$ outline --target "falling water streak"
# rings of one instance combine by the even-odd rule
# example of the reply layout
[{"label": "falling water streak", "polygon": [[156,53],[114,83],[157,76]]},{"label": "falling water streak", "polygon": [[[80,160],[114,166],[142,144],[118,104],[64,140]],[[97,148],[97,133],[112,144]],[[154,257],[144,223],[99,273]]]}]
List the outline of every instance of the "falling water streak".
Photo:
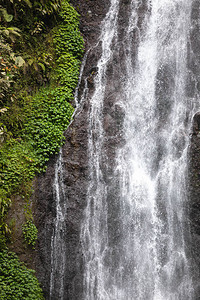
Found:
[{"label": "falling water streak", "polygon": [[51,240],[51,266],[50,289],[50,299],[55,299],[55,297],[60,300],[64,300],[64,286],[65,264],[65,229],[66,231],[65,225],[66,211],[67,207],[65,191],[63,179],[63,167],[62,150],[60,150],[59,156],[56,163],[55,169],[54,192],[54,198],[56,202],[56,216],[55,218],[53,232]]},{"label": "falling water streak", "polygon": [[74,115],[76,115],[79,107],[82,103],[83,101],[87,96],[87,89],[88,91],[87,82],[87,77],[85,80],[84,88],[83,93],[79,102],[78,98],[79,100],[79,90],[81,83],[83,75],[83,74],[85,67],[87,61],[88,55],[92,48],[89,48],[85,54],[83,58],[80,70],[78,83],[76,88],[75,91],[74,100],[75,98],[75,110],[72,117],[73,120]]},{"label": "falling water streak", "polygon": [[89,137],[88,150],[90,157],[89,163],[90,173],[90,184],[88,190],[88,200],[85,217],[86,223],[82,228],[82,244],[86,268],[84,276],[85,295],[85,299],[89,299],[94,300],[99,299],[108,299],[105,288],[106,274],[103,273],[103,267],[104,251],[102,251],[103,244],[107,244],[107,223],[105,211],[107,210],[106,205],[106,188],[103,182],[102,174],[100,166],[101,162],[101,151],[104,139],[102,119],[102,112],[104,95],[106,83],[106,71],[108,62],[111,60],[112,56],[111,45],[116,33],[118,7],[119,1],[111,0],[110,8],[102,25],[102,31],[98,42],[102,42],[102,54],[97,66],[98,73],[95,79],[95,91],[91,101],[91,106],[89,114],[89,124],[88,133]]},{"label": "falling water streak", "polygon": [[[112,58],[111,46],[113,40],[117,35],[117,25],[119,1],[113,0],[104,22],[101,36],[102,46],[102,55],[98,63],[98,72],[95,82],[95,91],[92,97],[88,131],[89,139],[88,147],[90,175],[90,182],[88,190],[88,201],[81,235],[85,265],[84,283],[85,289],[85,299],[90,300],[147,300],[194,300],[192,282],[188,260],[185,249],[186,221],[184,216],[187,199],[186,177],[187,171],[187,151],[189,143],[189,135],[192,118],[198,107],[195,98],[191,107],[185,94],[186,82],[188,73],[187,66],[187,45],[189,36],[191,7],[192,2],[185,0],[149,0],[142,30],[138,26],[138,11],[142,1],[132,1],[130,5],[129,22],[124,38],[126,66],[126,83],[124,87],[123,99],[119,104],[125,110],[124,131],[125,146],[118,150],[116,161],[116,176],[119,180],[121,199],[120,204],[122,241],[119,241],[121,251],[120,268],[113,273],[109,273],[109,267],[104,264],[105,254],[109,247],[107,221],[107,188],[104,182],[101,168],[104,137],[103,124],[103,104],[106,81],[105,71]],[[136,60],[134,64],[131,51],[133,46],[130,36],[134,29],[138,32],[139,45]]]}]

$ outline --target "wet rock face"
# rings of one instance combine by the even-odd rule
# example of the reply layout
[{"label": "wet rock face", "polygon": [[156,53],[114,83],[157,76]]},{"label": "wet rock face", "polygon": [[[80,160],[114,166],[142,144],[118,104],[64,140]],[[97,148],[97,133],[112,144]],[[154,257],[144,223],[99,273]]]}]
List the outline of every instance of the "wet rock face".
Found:
[{"label": "wet rock face", "polygon": [[34,267],[36,271],[36,274],[41,284],[44,291],[45,298],[49,299],[48,298],[50,278],[51,260],[51,238],[53,231],[53,221],[55,217],[56,212],[55,208],[55,204],[53,195],[54,173],[54,166],[56,162],[56,158],[52,158],[49,163],[46,174],[38,177],[35,183],[34,191],[35,190],[34,196],[35,208],[34,215],[35,223],[38,229],[38,240],[35,252],[34,263]]},{"label": "wet rock face", "polygon": [[101,28],[100,29],[101,22],[104,18],[109,7],[109,1],[104,0],[98,1],[100,0],[73,0],[71,2],[75,8],[80,14],[81,16],[80,25],[80,29],[85,39],[87,47],[92,46],[94,46],[97,40],[97,36],[100,32]]},{"label": "wet rock face", "polygon": [[191,234],[191,248],[193,260],[192,265],[194,266],[192,271],[193,275],[195,288],[196,292],[196,298],[194,299],[199,299],[200,291],[200,284],[199,280],[200,274],[200,133],[199,135],[200,129],[199,125],[200,123],[200,113],[197,113],[193,119],[193,131],[191,134],[191,143],[189,153],[189,191],[190,195],[189,210],[189,219]]}]

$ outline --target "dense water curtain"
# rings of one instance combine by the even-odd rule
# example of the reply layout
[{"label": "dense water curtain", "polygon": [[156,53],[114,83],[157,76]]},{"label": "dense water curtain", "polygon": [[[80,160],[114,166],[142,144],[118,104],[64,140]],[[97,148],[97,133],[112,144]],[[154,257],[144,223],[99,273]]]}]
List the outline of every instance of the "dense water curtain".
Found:
[{"label": "dense water curtain", "polygon": [[[90,177],[84,223],[82,227],[81,236],[85,267],[84,276],[84,299],[91,300],[152,300],[185,300],[194,299],[188,254],[186,250],[188,235],[185,217],[185,208],[187,204],[187,150],[189,143],[189,135],[192,117],[196,110],[195,99],[189,99],[186,92],[189,73],[187,60],[188,56],[192,1],[184,0],[168,0],[130,1],[110,0],[110,8],[102,25],[100,40],[102,47],[102,53],[97,66],[98,72],[95,79],[95,90],[90,102],[89,124],[88,133],[89,139],[88,146]],[[116,145],[111,144],[112,131],[117,132],[111,124],[118,124],[118,131],[120,142]]]}]

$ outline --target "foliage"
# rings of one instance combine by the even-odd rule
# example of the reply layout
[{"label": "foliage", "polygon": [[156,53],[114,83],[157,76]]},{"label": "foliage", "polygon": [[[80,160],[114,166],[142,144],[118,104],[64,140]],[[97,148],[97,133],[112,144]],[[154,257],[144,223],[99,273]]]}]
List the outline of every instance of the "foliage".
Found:
[{"label": "foliage", "polygon": [[14,81],[18,79],[19,73],[19,68],[22,67],[24,61],[21,56],[15,56],[10,45],[6,42],[4,37],[2,36],[1,35],[1,29],[0,32],[0,102],[1,106],[10,102],[14,101],[15,96],[14,95]]},{"label": "foliage", "polygon": [[27,113],[27,121],[24,125],[24,136],[32,145],[36,152],[40,163],[40,167],[43,167],[44,163],[48,160],[50,155],[58,151],[64,140],[63,132],[69,124],[73,112],[73,108],[69,103],[73,98],[73,92],[77,84],[79,74],[80,62],[79,58],[83,53],[83,40],[79,31],[79,38],[76,38],[76,43],[74,39],[63,38],[66,36],[68,37],[78,33],[78,13],[71,7],[67,1],[63,1],[61,15],[62,23],[53,30],[53,39],[56,55],[56,66],[53,76],[53,82],[51,86],[42,89],[32,98],[32,102],[28,104]]},{"label": "foliage", "polygon": [[[2,68],[2,74],[5,78],[6,83],[0,80],[0,85],[5,83],[2,94],[2,107],[0,111],[2,123],[0,123],[0,166],[2,171],[0,175],[0,228],[2,232],[6,234],[8,228],[4,221],[4,218],[11,203],[11,195],[18,193],[22,195],[24,191],[36,173],[44,170],[45,163],[48,161],[50,155],[57,152],[64,141],[64,137],[63,132],[69,124],[73,112],[73,108],[70,103],[73,99],[73,92],[76,86],[78,79],[80,64],[80,58],[84,52],[83,41],[78,28],[79,22],[79,15],[69,3],[67,0],[63,0],[60,12],[58,13],[59,23],[52,31],[45,35],[46,41],[42,44],[38,42],[26,52],[24,52],[23,58],[13,52],[11,46],[4,38],[0,44],[4,50],[4,57],[0,61]],[[41,87],[39,91],[36,91],[40,85],[37,80],[33,82],[32,77],[37,78],[37,71],[40,75],[43,86],[46,78],[46,86]],[[34,90],[34,95],[29,94],[30,84],[31,79],[32,81],[31,94]],[[20,35],[24,36],[23,30]],[[22,42],[22,50],[24,46]]]},{"label": "foliage", "polygon": [[[37,169],[38,160],[33,150],[31,145],[21,139],[10,139],[6,141],[0,149],[0,167],[1,171],[0,176],[0,231],[6,235],[9,233],[9,229],[7,225],[4,221],[7,212],[11,204],[11,195],[15,193],[20,193],[22,197],[24,192],[28,187],[29,182],[34,176]],[[21,186],[20,192],[19,190],[19,186]]]},{"label": "foliage", "polygon": [[79,15],[69,3],[68,0],[14,0],[2,0],[0,6],[0,140],[0,272],[0,300],[19,299],[43,299],[40,287],[32,272],[20,263],[15,255],[6,251],[6,242],[10,229],[5,220],[9,208],[13,197],[17,194],[26,199],[26,206],[24,211],[27,221],[22,227],[25,242],[34,248],[37,237],[37,229],[33,222],[33,217],[28,200],[30,196],[31,182],[34,176],[45,169],[45,164],[51,155],[57,152],[64,141],[63,131],[68,127],[74,110],[71,104],[73,100],[73,95],[78,79],[81,58],[84,50],[83,41],[79,31]]},{"label": "foliage", "polygon": [[60,84],[62,86],[66,89],[67,88],[72,91],[76,86],[77,84],[77,78],[79,74],[80,62],[80,61],[73,57],[70,53],[66,53],[66,54],[61,55],[57,61],[57,66],[55,76],[55,78]]},{"label": "foliage", "polygon": [[5,217],[11,204],[11,200],[8,196],[7,198],[7,194],[4,189],[0,189],[0,235],[4,235],[5,236],[9,234],[10,232],[10,230],[8,226],[4,221],[4,217]]},{"label": "foliage", "polygon": [[84,50],[83,44],[83,40],[82,36],[81,36],[78,28],[79,22],[79,15],[75,10],[67,1],[63,1],[62,7],[62,11],[60,13],[60,17],[62,18],[63,22],[56,31],[55,36],[56,51],[57,55],[64,55],[68,52],[76,58],[81,58],[83,54]]},{"label": "foliage", "polygon": [[35,225],[32,221],[33,220],[28,220],[24,225],[23,223],[22,229],[25,241],[27,244],[34,248],[36,243],[38,231]]},{"label": "foliage", "polygon": [[53,13],[58,12],[56,11],[60,8],[61,2],[60,0],[41,0],[37,1],[34,1],[34,5],[37,9],[42,15],[51,15]]},{"label": "foliage", "polygon": [[72,99],[72,95],[67,91],[62,91],[58,88],[52,89],[46,88],[37,93],[32,102],[28,108],[28,116],[27,121],[24,125],[24,138],[28,139],[29,142],[35,150],[37,156],[40,163],[41,168],[48,159],[50,155],[58,151],[63,140],[64,142],[63,132],[67,127],[71,118],[73,111],[72,107],[66,100]]},{"label": "foliage", "polygon": [[51,73],[53,58],[53,54],[46,50],[50,49],[46,38],[46,43],[41,44],[41,46],[36,49],[31,49],[31,52],[26,54],[25,61],[24,70],[24,74],[31,80],[26,82],[27,87],[28,86],[33,86],[33,83],[35,83],[35,86],[38,88],[37,86],[42,86],[49,82],[51,77]]},{"label": "foliage", "polygon": [[0,232],[0,252],[1,252],[7,248],[6,243],[6,239],[4,235]]},{"label": "foliage", "polygon": [[[51,28],[51,24],[55,24],[55,17],[60,6],[60,0],[14,0],[2,0],[0,6],[0,61],[2,60],[4,65],[0,66],[0,90],[2,90],[0,97],[0,108],[3,105],[7,105],[7,100],[12,98],[13,90],[15,90],[15,93],[19,92],[25,82],[30,86],[30,82],[24,80],[24,75],[35,80],[37,84],[42,85],[46,80],[47,75],[49,75],[49,58],[48,52],[41,54],[38,48],[42,41],[46,39],[45,35]],[[45,49],[50,48],[46,45],[44,45]],[[54,22],[52,22],[52,18],[54,18]],[[50,59],[52,59],[51,53],[50,55]],[[9,90],[9,94],[5,93]],[[18,84],[16,84],[17,79],[18,80]],[[21,80],[22,84],[19,84]]]},{"label": "foliage", "polygon": [[42,291],[36,278],[34,275],[34,271],[26,268],[18,259],[14,253],[3,250],[0,254],[0,299],[3,300],[14,300],[12,299],[19,300],[43,300]]},{"label": "foliage", "polygon": [[13,15],[9,14],[8,15],[7,9],[3,7],[0,5],[0,18],[4,20],[6,22],[11,22],[13,18]]},{"label": "foliage", "polygon": [[10,0],[2,0],[2,5],[0,11],[0,17],[1,15],[6,22],[11,21],[12,19],[8,13],[8,9],[16,18],[17,11],[19,11],[23,12],[23,10],[32,10],[41,14],[42,15],[50,15],[56,12],[60,7],[61,1],[59,0],[36,0],[38,1],[32,0],[22,0],[24,1],[18,0],[14,0],[16,1]]},{"label": "foliage", "polygon": [[19,185],[25,185],[29,180],[33,178],[36,170],[37,158],[32,149],[31,145],[21,139],[15,140],[17,139],[10,139],[4,143],[0,149],[0,153],[1,161],[0,166],[2,171],[0,175],[1,185],[2,183],[1,190],[4,190],[9,197],[12,193],[16,192]]}]

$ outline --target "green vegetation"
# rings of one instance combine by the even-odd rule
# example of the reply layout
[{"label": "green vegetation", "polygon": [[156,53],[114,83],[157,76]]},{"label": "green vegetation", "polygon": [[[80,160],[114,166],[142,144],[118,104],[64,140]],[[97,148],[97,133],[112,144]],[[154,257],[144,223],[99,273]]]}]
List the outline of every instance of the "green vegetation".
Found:
[{"label": "green vegetation", "polygon": [[40,300],[44,299],[43,296],[42,291],[36,278],[34,275],[34,271],[25,267],[19,260],[15,254],[7,251],[8,250],[4,250],[0,252],[0,299],[3,300]]},{"label": "green vegetation", "polygon": [[[67,0],[22,0],[3,0],[0,5],[0,128],[0,251],[5,248],[5,242],[9,235],[10,229],[5,221],[6,215],[14,197],[19,194],[25,200],[29,211],[30,207],[28,201],[31,194],[31,182],[36,174],[45,170],[45,165],[51,155],[58,152],[60,147],[64,142],[64,132],[69,124],[74,110],[72,105],[73,101],[74,90],[77,84],[81,59],[84,51],[83,40],[79,31],[79,15]],[[27,213],[27,209],[24,210],[26,221],[22,228],[24,237],[27,244],[34,248],[37,237],[37,229],[33,222],[32,212]],[[0,294],[0,299],[41,299],[34,296],[18,296],[12,298],[12,293],[4,289],[6,294]],[[13,259],[16,263],[16,258],[3,250],[1,259]],[[0,277],[0,291],[5,284],[6,277]]]},{"label": "green vegetation", "polygon": [[38,230],[37,229],[35,225],[32,221],[33,220],[28,220],[22,227],[24,238],[26,243],[32,247],[34,248],[36,243]]},{"label": "green vegetation", "polygon": [[[0,81],[3,86],[1,96],[1,106],[0,111],[1,115],[0,132],[1,141],[0,154],[0,166],[2,171],[0,175],[1,182],[0,201],[1,230],[3,231],[4,227],[3,219],[9,207],[11,196],[16,193],[21,195],[26,193],[26,188],[37,172],[44,171],[45,164],[48,160],[50,155],[57,152],[64,141],[63,132],[69,124],[73,111],[71,104],[73,100],[73,93],[77,83],[80,65],[80,59],[84,51],[82,38],[79,31],[79,15],[66,0],[56,4],[62,8],[57,13],[57,24],[52,29],[47,32],[48,26],[43,22],[46,32],[41,34],[33,42],[33,27],[31,27],[30,21],[26,23],[26,17],[22,24],[22,28],[12,27],[20,37],[18,43],[14,36],[9,44],[10,35],[8,32],[8,39],[1,43],[1,47],[7,49],[3,53],[4,57],[1,57],[1,63],[3,67],[2,77]],[[15,48],[21,50],[23,54],[11,52],[11,47],[14,38],[15,44]],[[25,1],[22,6],[28,4],[29,9],[33,5]],[[46,39],[41,44],[41,37]],[[6,15],[6,19],[12,20]],[[48,10],[49,14],[53,10]],[[26,33],[27,28],[30,30]],[[18,24],[18,20],[14,22]]]}]

